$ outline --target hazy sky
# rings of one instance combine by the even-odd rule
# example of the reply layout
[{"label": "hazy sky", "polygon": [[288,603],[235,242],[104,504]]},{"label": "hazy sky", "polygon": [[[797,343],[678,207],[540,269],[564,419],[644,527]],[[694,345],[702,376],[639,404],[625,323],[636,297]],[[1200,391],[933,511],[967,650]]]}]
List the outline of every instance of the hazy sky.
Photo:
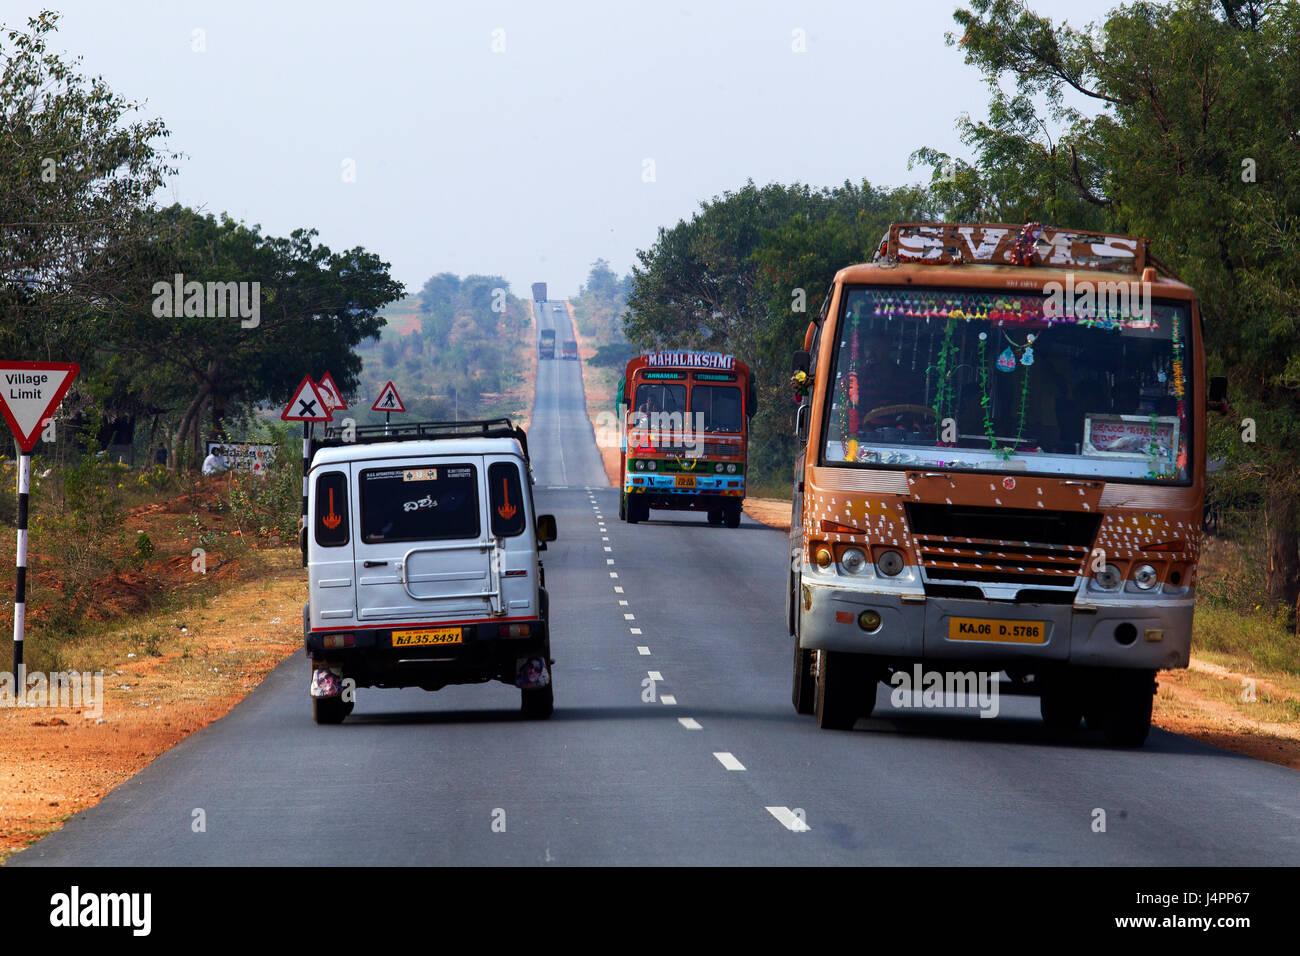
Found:
[{"label": "hazy sky", "polygon": [[[924,144],[964,155],[953,126],[960,112],[983,115],[987,90],[943,35],[954,28],[951,0],[820,2],[575,3],[507,2],[186,2],[0,0],[0,21],[12,28],[46,5],[64,14],[54,46],[84,58],[83,68],[165,120],[172,132],[168,145],[187,154],[161,199],[233,215],[276,235],[308,225],[334,250],[360,245],[379,254],[412,292],[435,272],[502,274],[520,294],[532,280],[548,280],[553,298],[576,293],[594,259],[604,256],[621,275],[658,231],[691,214],[701,201],[754,180],[832,185],[865,178],[880,186],[920,181],[929,173],[907,169],[907,156]],[[1081,25],[1101,18],[1115,0],[1030,0],[1034,10]],[[355,163],[355,182],[344,182],[347,160]],[[806,52],[793,51],[802,30]]]}]

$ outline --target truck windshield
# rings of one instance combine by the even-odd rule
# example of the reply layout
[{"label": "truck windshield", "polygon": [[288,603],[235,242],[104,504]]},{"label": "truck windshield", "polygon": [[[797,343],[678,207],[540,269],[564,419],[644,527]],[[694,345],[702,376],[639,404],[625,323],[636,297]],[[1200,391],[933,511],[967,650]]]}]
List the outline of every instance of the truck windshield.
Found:
[{"label": "truck windshield", "polygon": [[743,420],[740,388],[733,386],[712,386],[695,384],[691,390],[691,411],[695,413],[702,422],[704,431],[710,433],[741,433]]},{"label": "truck windshield", "polygon": [[1083,296],[1083,281],[1053,295],[986,290],[850,288],[840,320],[823,454],[826,463],[1022,472],[1187,483],[1191,431],[1188,369],[1189,307],[1180,303],[1153,303],[1138,283],[1095,283],[1094,294]]}]

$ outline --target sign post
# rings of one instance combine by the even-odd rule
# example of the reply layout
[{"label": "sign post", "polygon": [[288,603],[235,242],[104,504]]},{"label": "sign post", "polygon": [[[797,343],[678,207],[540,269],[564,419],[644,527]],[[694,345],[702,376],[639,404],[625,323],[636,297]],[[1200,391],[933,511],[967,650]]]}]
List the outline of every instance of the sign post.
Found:
[{"label": "sign post", "polygon": [[17,476],[18,496],[15,597],[14,608],[14,626],[13,675],[18,687],[25,687],[25,677],[22,673],[25,621],[28,521],[30,482],[30,455],[53,411],[57,408],[79,372],[79,366],[72,363],[49,363],[14,361],[0,362],[0,408],[13,433],[21,451]]},{"label": "sign post", "polygon": [[[300,536],[305,533],[308,503],[308,475],[310,456],[310,428],[312,422],[332,422],[332,414],[325,400],[309,376],[305,376],[280,416],[285,421],[299,421],[303,423],[302,494]],[[306,550],[304,546],[303,551],[303,564],[306,565]]]},{"label": "sign post", "polygon": [[391,379],[386,384],[372,406],[372,411],[385,411],[385,421],[386,429],[389,424],[389,417],[392,412],[406,412],[407,410],[398,393]]}]

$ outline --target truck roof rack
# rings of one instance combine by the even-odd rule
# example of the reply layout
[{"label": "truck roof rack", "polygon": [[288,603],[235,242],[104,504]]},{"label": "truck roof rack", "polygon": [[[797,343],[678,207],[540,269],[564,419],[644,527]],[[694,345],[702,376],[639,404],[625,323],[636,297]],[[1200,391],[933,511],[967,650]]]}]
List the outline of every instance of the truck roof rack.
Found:
[{"label": "truck roof rack", "polygon": [[483,420],[446,422],[429,421],[408,423],[353,426],[350,439],[344,440],[344,427],[329,424],[322,435],[313,438],[312,449],[377,443],[456,438],[514,438],[520,443],[525,459],[529,458],[526,431],[507,418]]},{"label": "truck roof rack", "polygon": [[1086,230],[1067,229],[1039,224],[916,222],[892,223],[873,257],[876,262],[943,264],[957,265],[971,263],[1102,270],[1142,274],[1149,262],[1172,276],[1169,269],[1149,254],[1148,239]]}]

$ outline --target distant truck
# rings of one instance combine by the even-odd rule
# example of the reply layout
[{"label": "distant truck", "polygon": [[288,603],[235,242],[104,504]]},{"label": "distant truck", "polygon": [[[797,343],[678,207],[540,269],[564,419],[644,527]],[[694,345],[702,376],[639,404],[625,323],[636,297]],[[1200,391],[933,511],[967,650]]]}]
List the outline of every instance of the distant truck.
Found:
[{"label": "distant truck", "polygon": [[534,301],[541,303],[546,301],[547,297],[547,284],[544,282],[534,282],[531,287]]},{"label": "distant truck", "polygon": [[579,356],[578,353],[578,347],[576,341],[565,341],[562,346],[562,359],[566,359],[577,360]]},{"label": "distant truck", "polygon": [[539,349],[538,354],[540,359],[555,359],[555,341],[556,333],[554,329],[545,329],[540,331],[539,342]]}]

